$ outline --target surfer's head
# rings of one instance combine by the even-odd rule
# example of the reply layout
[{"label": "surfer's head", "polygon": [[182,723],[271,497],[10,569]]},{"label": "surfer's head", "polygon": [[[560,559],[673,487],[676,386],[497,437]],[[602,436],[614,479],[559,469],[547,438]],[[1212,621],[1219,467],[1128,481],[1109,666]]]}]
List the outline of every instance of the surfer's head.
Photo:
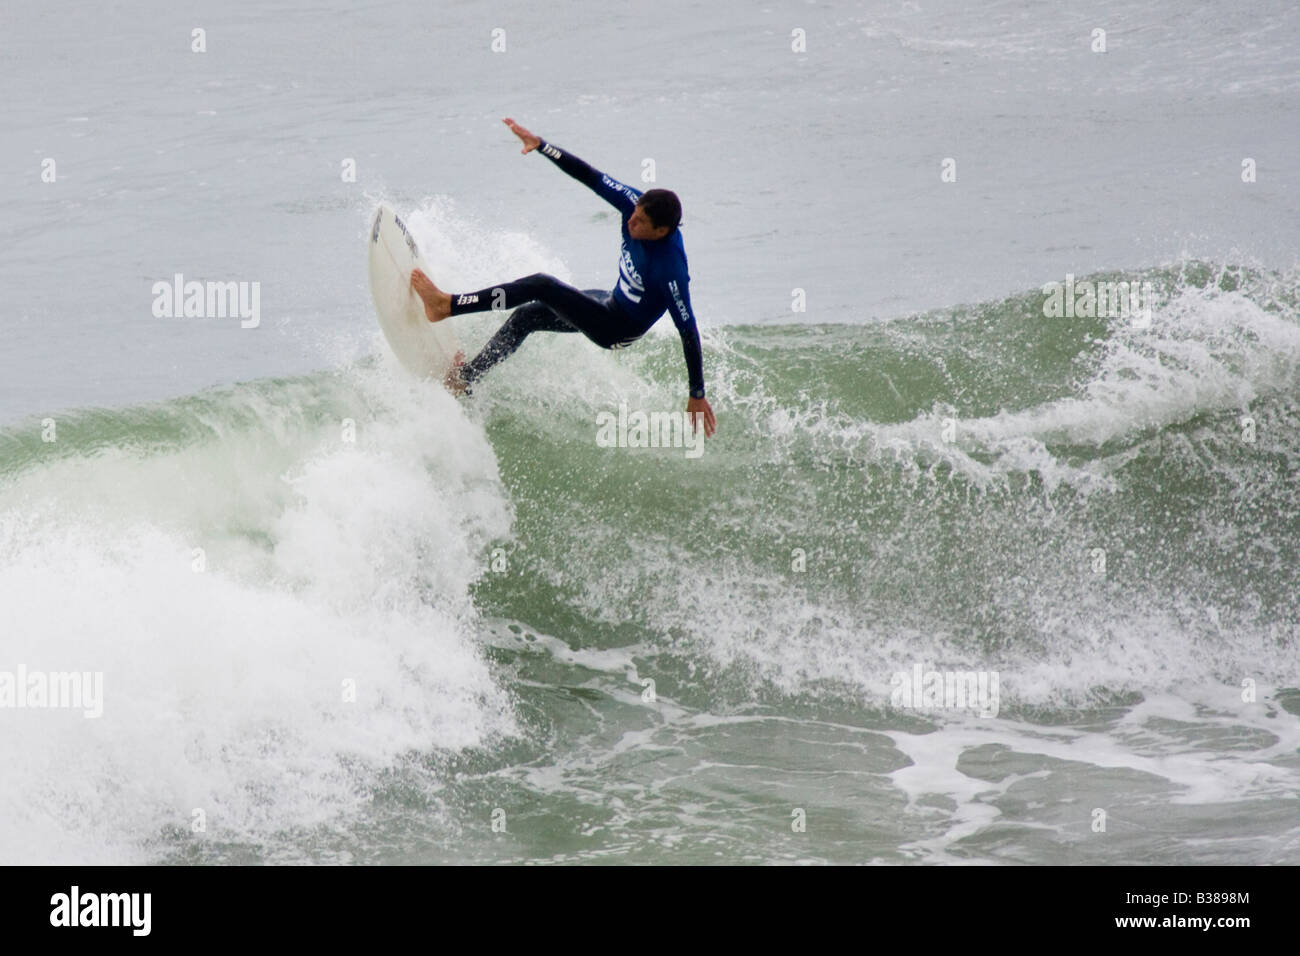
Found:
[{"label": "surfer's head", "polygon": [[628,231],[632,238],[642,240],[656,240],[664,238],[677,228],[681,220],[681,202],[673,191],[657,188],[646,191],[639,199],[628,222]]}]

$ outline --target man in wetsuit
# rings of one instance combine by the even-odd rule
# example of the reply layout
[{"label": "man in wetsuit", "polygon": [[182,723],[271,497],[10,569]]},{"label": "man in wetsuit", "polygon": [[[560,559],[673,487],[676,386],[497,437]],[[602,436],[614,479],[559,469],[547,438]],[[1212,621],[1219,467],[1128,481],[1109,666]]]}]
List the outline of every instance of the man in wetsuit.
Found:
[{"label": "man in wetsuit", "polygon": [[578,290],[542,272],[476,292],[457,294],[442,292],[422,270],[413,270],[410,282],[423,301],[430,322],[469,312],[516,309],[474,360],[464,365],[457,361],[446,382],[456,392],[465,392],[476,379],[509,355],[534,331],[581,332],[602,348],[623,348],[637,340],[668,310],[682,340],[690,387],[687,411],[697,428],[702,421],[707,436],[713,435],[717,423],[704,391],[700,339],[689,301],[687,261],[678,227],[682,211],[676,194],[656,188],[642,193],[614,180],[506,118],[505,123],[524,144],[523,154],[538,149],[561,169],[594,191],[621,212],[622,241],[619,281],[613,290]]}]

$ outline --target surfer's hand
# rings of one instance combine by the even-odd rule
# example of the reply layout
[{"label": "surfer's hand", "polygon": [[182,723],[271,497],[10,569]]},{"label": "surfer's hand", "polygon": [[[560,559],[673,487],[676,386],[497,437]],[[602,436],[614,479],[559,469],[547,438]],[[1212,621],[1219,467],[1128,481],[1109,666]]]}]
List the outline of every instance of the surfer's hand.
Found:
[{"label": "surfer's hand", "polygon": [[702,399],[689,398],[686,411],[696,432],[702,419],[704,425],[706,437],[712,437],[716,429],[716,419],[707,399]]},{"label": "surfer's hand", "polygon": [[536,136],[526,129],[518,125],[512,118],[507,118],[502,121],[520,138],[524,145],[524,149],[520,153],[525,154],[540,147],[541,143],[540,138]]}]

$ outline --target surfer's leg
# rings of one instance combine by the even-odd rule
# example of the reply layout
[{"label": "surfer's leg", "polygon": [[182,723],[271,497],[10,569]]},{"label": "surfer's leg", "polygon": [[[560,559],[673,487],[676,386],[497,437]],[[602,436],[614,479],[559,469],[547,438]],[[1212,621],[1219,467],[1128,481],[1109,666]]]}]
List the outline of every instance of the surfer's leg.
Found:
[{"label": "surfer's leg", "polygon": [[538,331],[563,332],[575,332],[580,331],[543,303],[534,301],[519,308],[505,321],[475,359],[462,367],[460,375],[462,383],[471,384],[494,366],[514,352],[529,334]]},{"label": "surfer's leg", "polygon": [[451,294],[451,315],[490,310],[506,310],[531,302],[543,303],[593,341],[605,348],[622,335],[611,335],[622,330],[612,328],[618,324],[607,293],[602,290],[594,290],[594,294],[585,293],[546,274],[536,273],[511,282],[470,293]]},{"label": "surfer's leg", "polygon": [[628,330],[626,317],[614,306],[609,291],[597,289],[582,291],[541,273],[476,292],[452,295],[452,314],[518,307],[474,360],[462,367],[461,378],[467,385],[514,352],[528,335],[536,331],[567,332],[579,331],[596,344],[604,348],[622,347],[638,337],[642,331]]}]

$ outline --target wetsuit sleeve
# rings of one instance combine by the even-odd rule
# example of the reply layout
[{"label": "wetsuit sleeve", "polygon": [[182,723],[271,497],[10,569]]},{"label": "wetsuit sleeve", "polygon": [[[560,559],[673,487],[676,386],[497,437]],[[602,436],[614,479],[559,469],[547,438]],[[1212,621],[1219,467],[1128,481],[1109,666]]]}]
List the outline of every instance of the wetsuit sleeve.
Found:
[{"label": "wetsuit sleeve", "polygon": [[625,216],[630,215],[636,202],[641,196],[640,192],[607,176],[576,157],[543,140],[539,151],[566,173],[586,185],[621,212]]},{"label": "wetsuit sleeve", "polygon": [[689,300],[689,281],[683,270],[678,272],[667,281],[667,290],[671,301],[670,312],[674,323],[682,339],[684,356],[688,372],[691,398],[705,398],[702,364],[702,351],[698,329]]}]

